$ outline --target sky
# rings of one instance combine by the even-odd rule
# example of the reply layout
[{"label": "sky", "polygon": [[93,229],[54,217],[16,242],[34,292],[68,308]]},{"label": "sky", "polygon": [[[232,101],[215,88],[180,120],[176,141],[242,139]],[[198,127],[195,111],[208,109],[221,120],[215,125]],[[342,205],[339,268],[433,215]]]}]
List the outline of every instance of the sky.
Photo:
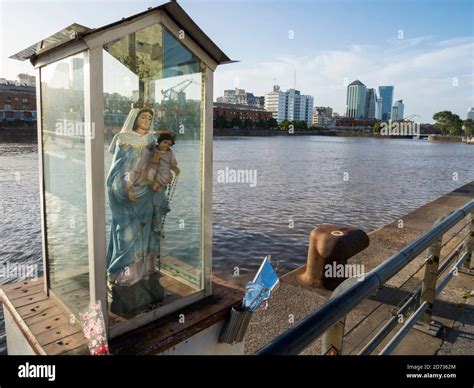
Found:
[{"label": "sky", "polygon": [[[402,99],[405,105],[405,116],[418,115],[415,120],[421,122],[433,122],[432,117],[435,112],[448,109],[466,119],[467,110],[474,106],[474,0],[297,0],[293,1],[269,0],[239,0],[231,1],[183,0],[178,2],[201,28],[230,58],[240,62],[219,66],[215,73],[214,98],[222,95],[225,89],[242,88],[257,95],[262,95],[272,90],[272,84],[278,84],[284,90],[295,87],[303,94],[313,95],[315,106],[331,106],[338,114],[346,111],[346,85],[357,78],[368,87],[376,88],[380,85],[391,85],[395,86],[394,101]],[[0,0],[0,77],[14,80],[19,72],[34,74],[34,69],[29,63],[7,59],[11,55],[74,22],[90,27],[98,27],[161,4],[161,1],[41,1],[29,2]]]}]

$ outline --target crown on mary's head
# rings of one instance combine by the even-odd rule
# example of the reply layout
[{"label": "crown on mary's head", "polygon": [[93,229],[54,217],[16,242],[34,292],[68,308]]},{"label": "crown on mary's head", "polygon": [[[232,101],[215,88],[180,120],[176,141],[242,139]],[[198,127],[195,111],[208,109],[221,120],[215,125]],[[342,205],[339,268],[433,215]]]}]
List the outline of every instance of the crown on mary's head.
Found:
[{"label": "crown on mary's head", "polygon": [[132,108],[137,108],[142,109],[146,108],[147,109],[153,109],[154,105],[151,103],[146,102],[146,103],[142,101],[144,100],[139,100],[136,102],[132,103]]}]

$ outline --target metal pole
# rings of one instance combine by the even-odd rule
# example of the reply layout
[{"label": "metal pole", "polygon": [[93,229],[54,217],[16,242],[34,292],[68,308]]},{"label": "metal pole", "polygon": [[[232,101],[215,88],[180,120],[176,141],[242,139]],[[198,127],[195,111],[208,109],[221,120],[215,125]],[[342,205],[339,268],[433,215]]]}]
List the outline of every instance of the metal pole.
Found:
[{"label": "metal pole", "polygon": [[345,327],[346,315],[337,322],[327,330],[324,334],[322,338],[322,355],[341,355],[343,348],[343,339]]},{"label": "metal pole", "polygon": [[[341,355],[343,350],[343,339],[345,327],[346,316],[345,315],[340,319],[325,332],[322,338],[322,355]],[[329,300],[336,298],[358,281],[362,278],[356,277],[351,278],[347,279],[336,288],[332,294]]]},{"label": "metal pole", "polygon": [[453,263],[459,256],[465,252],[465,246],[464,242],[461,242],[458,246],[455,251],[451,253],[448,257],[445,258],[441,264],[438,269],[437,277],[439,278],[445,271],[447,267]]},{"label": "metal pole", "polygon": [[[415,294],[413,294],[397,312],[383,327],[365,346],[359,353],[359,355],[368,355],[372,353],[376,348],[385,338],[393,329],[397,325],[398,321],[398,316],[405,313],[414,303],[420,304],[419,301],[421,290],[420,288]],[[440,267],[438,271],[438,277],[461,252],[460,248],[461,248],[462,244],[461,243],[459,248],[448,257],[443,263]],[[436,296],[439,292],[438,290],[439,286],[444,287],[442,283],[437,286]],[[444,282],[446,278],[444,278],[443,281]]]},{"label": "metal pole", "polygon": [[400,330],[390,341],[378,355],[387,355],[391,353],[397,346],[401,342],[408,332],[414,325],[429,306],[429,302],[424,301],[413,314],[405,323]]},{"label": "metal pole", "polygon": [[440,254],[441,248],[441,238],[436,243],[431,246],[428,253],[429,257],[425,265],[425,271],[424,278],[422,283],[421,296],[420,304],[427,302],[429,306],[425,313],[420,320],[420,324],[428,326],[430,325],[432,316],[432,311],[435,298],[435,293],[438,269],[439,265]]},{"label": "metal pole", "polygon": [[457,272],[459,268],[465,261],[468,257],[468,252],[465,252],[462,256],[456,263],[453,267],[449,272],[438,285],[436,288],[435,293],[437,295],[441,292],[446,285]]},{"label": "metal pole", "polygon": [[[425,264],[424,278],[422,283],[420,305],[427,301],[428,307],[425,312],[417,324],[417,329],[431,335],[436,336],[441,329],[441,325],[432,322],[432,313],[434,301],[436,296],[435,292],[440,259],[443,234],[440,234],[438,237],[428,249],[428,257]],[[434,223],[437,225],[445,218],[443,216]]]},{"label": "metal pole", "polygon": [[398,323],[399,315],[405,313],[416,301],[419,296],[420,291],[410,297],[405,303],[397,312],[383,327],[365,346],[359,353],[359,355],[368,355],[372,353],[376,348],[379,345]]},{"label": "metal pole", "polygon": [[[411,328],[415,325],[417,321],[425,312],[429,307],[429,302],[425,301],[418,308],[409,319],[408,319],[400,330],[390,341],[385,347],[378,355],[387,355],[391,353],[403,339]],[[450,271],[443,279],[440,283],[435,290],[435,295],[438,295],[444,288],[455,274],[457,270],[465,260],[467,256],[467,251],[456,263]]]},{"label": "metal pole", "polygon": [[466,249],[468,254],[468,256],[461,270],[461,272],[466,273],[472,275],[474,274],[474,270],[472,268],[471,270],[471,265],[474,248],[474,210],[471,210],[469,218],[470,218],[468,233],[467,240],[467,245]]}]

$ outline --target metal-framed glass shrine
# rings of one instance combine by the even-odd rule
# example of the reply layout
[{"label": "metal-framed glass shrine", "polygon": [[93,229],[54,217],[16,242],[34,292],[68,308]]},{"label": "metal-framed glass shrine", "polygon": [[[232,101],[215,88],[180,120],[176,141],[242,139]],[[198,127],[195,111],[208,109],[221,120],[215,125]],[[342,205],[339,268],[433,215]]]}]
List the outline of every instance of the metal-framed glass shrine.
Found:
[{"label": "metal-framed glass shrine", "polygon": [[22,60],[29,59],[37,69],[38,121],[43,249],[46,292],[73,315],[92,302],[100,300],[111,338],[196,302],[211,294],[212,242],[212,98],[213,72],[217,65],[231,61],[199,28],[176,2],[170,2],[145,12],[98,29],[92,29],[74,24],[12,57]]}]

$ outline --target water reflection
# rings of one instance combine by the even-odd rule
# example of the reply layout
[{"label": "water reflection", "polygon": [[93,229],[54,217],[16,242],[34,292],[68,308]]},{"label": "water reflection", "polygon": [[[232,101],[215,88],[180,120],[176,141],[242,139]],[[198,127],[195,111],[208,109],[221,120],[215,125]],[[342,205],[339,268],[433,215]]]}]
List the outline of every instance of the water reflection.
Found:
[{"label": "water reflection", "polygon": [[[264,256],[271,253],[273,262],[279,262],[280,272],[301,265],[306,260],[307,236],[312,228],[322,223],[343,223],[357,226],[369,231],[381,226],[438,197],[474,179],[474,146],[457,143],[440,143],[425,141],[315,137],[276,137],[272,138],[218,138],[214,139],[213,239],[214,273],[229,277],[237,266],[242,274],[255,273]],[[7,261],[29,264],[41,263],[41,249],[36,144],[9,143],[0,145],[0,197],[1,211],[0,264]],[[176,204],[167,221],[169,244],[180,254],[190,248],[178,241],[172,242],[173,230],[190,207],[197,206],[197,202],[185,195],[187,188],[184,184],[177,187],[175,198]],[[257,185],[217,183],[217,171],[227,168],[257,170]],[[187,146],[183,143],[176,149],[180,162],[187,159]],[[2,312],[0,308],[0,353],[5,350]],[[0,279],[0,283],[12,282],[16,279]],[[456,171],[459,180],[452,180]],[[191,245],[198,242],[197,234]],[[344,173],[348,173],[348,180],[344,180]],[[189,178],[181,182],[192,182]]]}]

